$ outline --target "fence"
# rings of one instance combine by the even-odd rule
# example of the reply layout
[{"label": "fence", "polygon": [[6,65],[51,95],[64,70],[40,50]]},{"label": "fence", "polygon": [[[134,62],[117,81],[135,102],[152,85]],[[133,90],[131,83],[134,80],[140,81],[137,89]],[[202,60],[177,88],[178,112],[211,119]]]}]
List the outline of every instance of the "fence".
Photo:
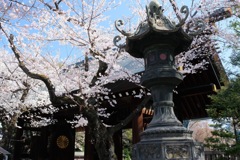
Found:
[{"label": "fence", "polygon": [[205,160],[216,160],[221,158],[223,160],[240,160],[240,157],[231,156],[227,156],[222,153],[223,152],[217,151],[205,151]]}]

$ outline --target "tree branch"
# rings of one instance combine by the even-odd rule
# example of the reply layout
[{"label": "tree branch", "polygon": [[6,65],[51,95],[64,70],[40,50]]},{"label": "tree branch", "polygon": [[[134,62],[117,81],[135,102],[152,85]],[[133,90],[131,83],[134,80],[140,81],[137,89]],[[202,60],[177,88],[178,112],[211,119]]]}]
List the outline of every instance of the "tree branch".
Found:
[{"label": "tree branch", "polygon": [[104,75],[108,67],[107,63],[103,62],[104,61],[99,60],[99,66],[98,70],[96,74],[93,78],[91,82],[91,86],[94,86],[96,82],[101,75]]},{"label": "tree branch", "polygon": [[25,74],[26,74],[30,77],[34,79],[40,80],[43,81],[46,86],[47,87],[51,102],[54,103],[56,102],[57,98],[55,94],[55,88],[51,81],[50,80],[47,76],[31,72],[26,66],[22,60],[21,61],[21,56],[20,52],[16,47],[13,41],[14,37],[11,33],[9,37],[8,35],[4,29],[2,27],[0,22],[0,28],[5,35],[8,40],[10,47],[18,61],[19,66]]},{"label": "tree branch", "polygon": [[24,102],[29,92],[30,88],[30,84],[26,83],[28,82],[23,82],[23,85],[27,88],[23,89],[23,93],[20,99],[21,102]]}]

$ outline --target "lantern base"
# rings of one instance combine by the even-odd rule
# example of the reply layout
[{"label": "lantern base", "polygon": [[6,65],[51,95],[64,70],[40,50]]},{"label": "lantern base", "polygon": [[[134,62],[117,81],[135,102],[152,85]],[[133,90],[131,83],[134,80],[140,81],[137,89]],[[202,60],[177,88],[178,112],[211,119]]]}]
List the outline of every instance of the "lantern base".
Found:
[{"label": "lantern base", "polygon": [[204,152],[203,146],[195,142],[194,141],[191,136],[191,131],[188,130],[183,127],[178,127],[174,130],[168,128],[167,130],[161,129],[148,130],[148,129],[142,133],[141,141],[133,146],[133,155],[132,159],[135,160],[171,160],[200,160],[204,159]]}]

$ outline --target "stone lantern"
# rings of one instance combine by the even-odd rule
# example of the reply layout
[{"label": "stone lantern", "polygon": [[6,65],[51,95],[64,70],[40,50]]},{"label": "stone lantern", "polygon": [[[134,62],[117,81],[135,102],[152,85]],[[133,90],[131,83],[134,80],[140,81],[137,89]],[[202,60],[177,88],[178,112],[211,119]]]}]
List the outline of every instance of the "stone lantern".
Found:
[{"label": "stone lantern", "polygon": [[[146,7],[147,13],[147,20],[142,22],[134,33],[128,33],[120,29],[120,26],[124,23],[120,20],[116,21],[115,26],[126,38],[125,50],[132,56],[138,58],[144,58],[145,66],[145,71],[141,79],[141,84],[150,89],[153,100],[154,115],[152,120],[147,127],[147,128],[141,135],[141,141],[134,146],[133,151],[133,159],[140,160],[166,160],[164,159],[185,160],[202,159],[202,148],[196,145],[192,137],[192,132],[183,127],[182,123],[175,116],[173,109],[174,105],[173,100],[173,90],[183,79],[182,74],[176,70],[175,63],[175,56],[184,51],[191,45],[193,32],[189,34],[185,33],[181,27],[187,18],[189,12],[186,6],[181,7],[181,12],[186,14],[184,19],[177,16],[179,20],[179,24],[174,24],[163,15],[163,10],[157,1],[151,1],[148,7]],[[117,36],[115,40],[120,40]]]}]

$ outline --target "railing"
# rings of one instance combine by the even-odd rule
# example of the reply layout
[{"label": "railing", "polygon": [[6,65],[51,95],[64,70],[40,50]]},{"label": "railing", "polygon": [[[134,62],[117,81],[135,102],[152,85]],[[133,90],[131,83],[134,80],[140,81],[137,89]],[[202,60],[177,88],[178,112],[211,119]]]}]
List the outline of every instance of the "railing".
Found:
[{"label": "railing", "polygon": [[84,152],[75,152],[75,156],[74,160],[84,160]]},{"label": "railing", "polygon": [[222,152],[218,151],[205,151],[205,160],[219,160],[217,159],[226,160],[240,160],[240,157],[230,156],[224,155]]}]

